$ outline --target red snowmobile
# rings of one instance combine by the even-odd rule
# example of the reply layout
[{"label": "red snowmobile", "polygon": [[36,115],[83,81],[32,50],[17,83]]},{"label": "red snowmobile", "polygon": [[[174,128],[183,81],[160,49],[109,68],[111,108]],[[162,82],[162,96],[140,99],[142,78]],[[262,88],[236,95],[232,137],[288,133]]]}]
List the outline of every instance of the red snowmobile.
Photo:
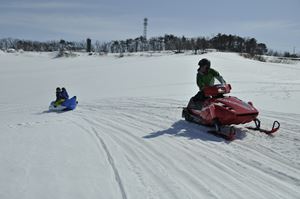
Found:
[{"label": "red snowmobile", "polygon": [[281,124],[277,121],[273,121],[273,126],[271,130],[266,130],[261,128],[260,124],[260,120],[257,118],[259,113],[257,109],[253,105],[250,101],[247,103],[235,97],[231,96],[224,96],[224,94],[230,93],[231,88],[231,84],[217,85],[205,87],[203,91],[207,99],[201,104],[200,108],[196,101],[192,106],[189,102],[188,107],[184,108],[183,107],[182,116],[186,121],[193,122],[203,125],[212,126],[216,129],[208,132],[224,138],[228,140],[234,140],[236,132],[233,126],[231,126],[229,132],[222,131],[223,126],[232,125],[243,124],[248,123],[252,121],[255,123],[255,127],[246,127],[246,128],[262,132],[268,134],[275,133],[279,128]]}]

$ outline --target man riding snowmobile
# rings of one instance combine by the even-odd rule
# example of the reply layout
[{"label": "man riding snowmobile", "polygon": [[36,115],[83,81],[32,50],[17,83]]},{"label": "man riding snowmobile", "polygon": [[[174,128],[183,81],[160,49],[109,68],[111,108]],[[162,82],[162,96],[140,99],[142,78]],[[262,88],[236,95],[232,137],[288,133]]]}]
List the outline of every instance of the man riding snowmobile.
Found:
[{"label": "man riding snowmobile", "polygon": [[211,68],[211,64],[209,60],[205,58],[202,58],[198,63],[199,69],[198,67],[197,80],[197,85],[199,88],[199,92],[193,97],[190,100],[187,107],[188,109],[192,108],[193,109],[200,109],[202,108],[202,104],[203,102],[206,98],[204,94],[203,89],[206,86],[210,86],[214,85],[214,79],[216,78],[221,84],[225,84],[226,83],[222,76],[216,70]]}]

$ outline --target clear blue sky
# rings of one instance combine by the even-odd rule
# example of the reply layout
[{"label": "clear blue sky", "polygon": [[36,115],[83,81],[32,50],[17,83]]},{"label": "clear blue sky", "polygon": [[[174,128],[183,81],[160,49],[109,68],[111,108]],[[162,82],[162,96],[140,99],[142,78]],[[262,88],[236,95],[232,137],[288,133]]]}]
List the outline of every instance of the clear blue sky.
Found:
[{"label": "clear blue sky", "polygon": [[148,37],[159,36],[166,34],[173,34],[177,36],[195,37],[200,36],[205,36],[210,37],[219,33],[233,34],[245,37],[254,37],[260,42],[265,43],[270,49],[277,50],[282,52],[287,51],[292,52],[295,47],[296,53],[300,53],[300,0],[183,0],[150,0],[146,1],[140,0],[0,0],[0,38],[4,38],[8,37],[43,41],[64,39],[70,41],[79,41],[84,40],[88,37],[93,40],[106,41],[131,38],[135,38],[143,34],[143,18],[148,17]]}]

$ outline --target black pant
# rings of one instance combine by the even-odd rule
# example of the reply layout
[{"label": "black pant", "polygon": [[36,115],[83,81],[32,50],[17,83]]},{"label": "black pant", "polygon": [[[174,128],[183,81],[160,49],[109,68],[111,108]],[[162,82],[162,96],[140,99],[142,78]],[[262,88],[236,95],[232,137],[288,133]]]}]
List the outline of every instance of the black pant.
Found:
[{"label": "black pant", "polygon": [[203,91],[199,91],[193,98],[193,101],[196,101],[194,102],[199,101],[204,101],[207,97],[206,98]]},{"label": "black pant", "polygon": [[191,98],[189,102],[187,107],[189,108],[187,109],[196,109],[201,110],[202,108],[203,103],[205,99],[207,99],[202,91],[199,91],[195,96]]}]

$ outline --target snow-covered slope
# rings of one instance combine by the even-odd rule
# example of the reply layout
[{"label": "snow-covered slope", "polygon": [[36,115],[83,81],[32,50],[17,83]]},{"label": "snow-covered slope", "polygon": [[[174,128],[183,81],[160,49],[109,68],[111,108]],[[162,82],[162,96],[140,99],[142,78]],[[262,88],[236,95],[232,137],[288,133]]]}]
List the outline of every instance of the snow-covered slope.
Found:
[{"label": "snow-covered slope", "polygon": [[[298,104],[300,93],[300,65],[291,65],[264,63],[245,59],[233,53],[212,53],[200,56],[190,55],[171,55],[155,54],[151,56],[132,56],[120,58],[109,56],[103,57],[82,55],[74,58],[66,58],[54,59],[52,54],[25,53],[21,54],[9,54],[1,53],[0,58],[0,152],[0,198],[11,199],[23,198],[27,199],[52,198],[120,198],[124,199],[157,198],[178,199],[189,198],[300,198],[300,108]],[[181,118],[181,109],[196,92],[195,78],[198,59],[208,57],[214,66],[233,87],[232,94],[246,101],[252,101],[260,111],[260,118],[266,127],[270,127],[273,120],[280,120],[281,126],[279,132],[273,137],[247,130],[241,126],[237,127],[238,133],[236,141],[229,142],[206,133],[207,128],[194,124],[188,123]],[[65,86],[71,95],[77,95],[79,102],[77,110],[61,113],[47,112],[48,106],[55,96],[56,86]]]}]

